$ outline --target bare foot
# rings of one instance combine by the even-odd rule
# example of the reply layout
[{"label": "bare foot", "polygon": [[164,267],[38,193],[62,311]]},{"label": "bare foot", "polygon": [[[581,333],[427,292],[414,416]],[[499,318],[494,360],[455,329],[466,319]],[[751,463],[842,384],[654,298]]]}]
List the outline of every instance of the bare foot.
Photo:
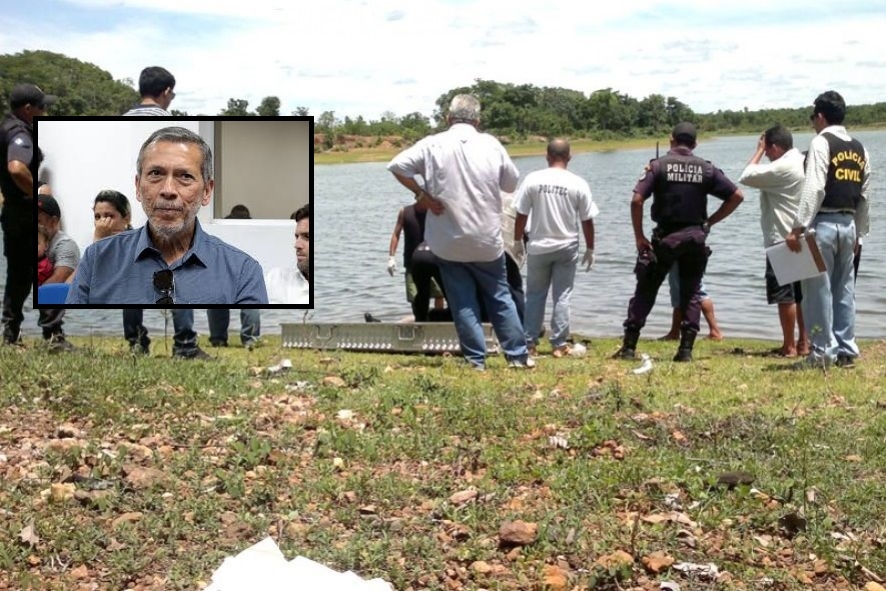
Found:
[{"label": "bare foot", "polygon": [[807,341],[801,341],[797,347],[796,353],[801,356],[808,356],[811,351],[810,343]]},{"label": "bare foot", "polygon": [[710,340],[717,341],[722,341],[724,338],[723,334],[720,331],[714,332],[713,331],[708,334],[707,338]]},{"label": "bare foot", "polygon": [[770,350],[770,354],[778,357],[791,358],[797,358],[797,350],[795,347],[782,345],[784,346]]},{"label": "bare foot", "polygon": [[661,337],[657,340],[665,341],[678,340],[680,336],[678,332],[674,332],[672,331]]}]

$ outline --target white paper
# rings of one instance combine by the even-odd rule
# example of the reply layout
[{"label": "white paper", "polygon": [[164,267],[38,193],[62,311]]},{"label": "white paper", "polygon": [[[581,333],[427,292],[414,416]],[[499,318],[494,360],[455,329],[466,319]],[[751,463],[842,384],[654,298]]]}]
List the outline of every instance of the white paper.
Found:
[{"label": "white paper", "polygon": [[213,574],[211,583],[204,591],[296,591],[393,591],[392,585],[381,579],[364,580],[351,571],[341,573],[300,555],[288,563],[273,539],[269,537],[234,556],[225,558],[222,564]]},{"label": "white paper", "polygon": [[766,248],[767,256],[780,286],[816,276],[826,270],[816,244],[814,230],[810,231],[801,236],[799,241],[801,248],[801,252],[795,252],[789,249],[784,241],[780,242]]}]

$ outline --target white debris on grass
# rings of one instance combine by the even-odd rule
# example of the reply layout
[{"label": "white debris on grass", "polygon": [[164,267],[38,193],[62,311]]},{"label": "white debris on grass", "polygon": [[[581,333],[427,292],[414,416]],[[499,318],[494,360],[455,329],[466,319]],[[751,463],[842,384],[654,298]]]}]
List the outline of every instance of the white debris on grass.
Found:
[{"label": "white debris on grass", "polygon": [[680,562],[672,566],[672,568],[685,574],[713,580],[717,578],[719,574],[719,569],[714,563],[700,564],[696,563]]},{"label": "white debris on grass", "polygon": [[648,354],[643,353],[641,356],[642,364],[638,367],[632,370],[632,373],[638,375],[647,373],[653,369],[653,364],[651,359]]},{"label": "white debris on grass", "polygon": [[212,581],[204,591],[253,591],[257,589],[268,591],[320,590],[327,591],[393,591],[391,584],[379,578],[364,580],[351,571],[342,573],[304,557],[299,556],[288,562],[273,539],[268,537],[234,556],[226,557],[219,568],[213,573]]}]

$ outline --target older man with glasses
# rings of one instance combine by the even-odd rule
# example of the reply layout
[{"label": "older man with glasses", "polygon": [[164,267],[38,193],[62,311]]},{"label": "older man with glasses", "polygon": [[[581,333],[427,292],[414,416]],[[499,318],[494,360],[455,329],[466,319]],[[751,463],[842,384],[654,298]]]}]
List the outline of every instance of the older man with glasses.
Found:
[{"label": "older man with glasses", "polygon": [[155,132],[143,143],[137,159],[136,194],[149,220],[143,228],[124,232],[90,245],[86,250],[65,304],[82,304],[231,305],[259,305],[269,303],[262,270],[257,261],[242,251],[205,232],[197,219],[198,210],[209,203],[214,186],[211,148],[199,135],[182,127],[166,127]]}]

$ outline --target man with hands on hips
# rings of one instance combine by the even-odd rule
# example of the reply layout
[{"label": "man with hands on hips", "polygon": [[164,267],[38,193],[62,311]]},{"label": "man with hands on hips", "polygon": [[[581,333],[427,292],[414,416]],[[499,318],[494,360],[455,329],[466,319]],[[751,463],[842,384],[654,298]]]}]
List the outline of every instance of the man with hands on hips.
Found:
[{"label": "man with hands on hips", "polygon": [[[397,155],[388,165],[388,170],[432,213],[426,218],[425,239],[436,256],[464,358],[477,370],[486,368],[486,342],[481,322],[481,299],[510,367],[528,369],[536,365],[529,357],[522,326],[507,283],[504,249],[501,233],[501,191],[510,192],[516,188],[519,173],[501,143],[490,135],[479,131],[480,103],[475,96],[463,94],[453,97],[447,116],[449,126],[446,131],[426,137]],[[414,178],[423,178],[424,188]]]},{"label": "man with hands on hips", "polygon": [[[679,264],[680,306],[682,317],[680,343],[673,361],[686,362],[692,361],[692,351],[699,328],[701,309],[699,290],[710,253],[706,240],[711,227],[729,216],[743,200],[743,193],[717,166],[694,155],[697,133],[695,126],[689,122],[681,122],[674,127],[670,140],[670,150],[663,156],[652,160],[646,165],[633,193],[630,204],[631,218],[638,258],[634,270],[637,280],[634,294],[629,303],[622,345],[614,357],[622,359],[634,359],[640,334],[654,305],[658,290],[673,264]],[[656,225],[649,240],[643,231],[644,203],[652,196],[651,216]],[[709,217],[707,213],[707,195],[711,195],[723,201]]]}]

